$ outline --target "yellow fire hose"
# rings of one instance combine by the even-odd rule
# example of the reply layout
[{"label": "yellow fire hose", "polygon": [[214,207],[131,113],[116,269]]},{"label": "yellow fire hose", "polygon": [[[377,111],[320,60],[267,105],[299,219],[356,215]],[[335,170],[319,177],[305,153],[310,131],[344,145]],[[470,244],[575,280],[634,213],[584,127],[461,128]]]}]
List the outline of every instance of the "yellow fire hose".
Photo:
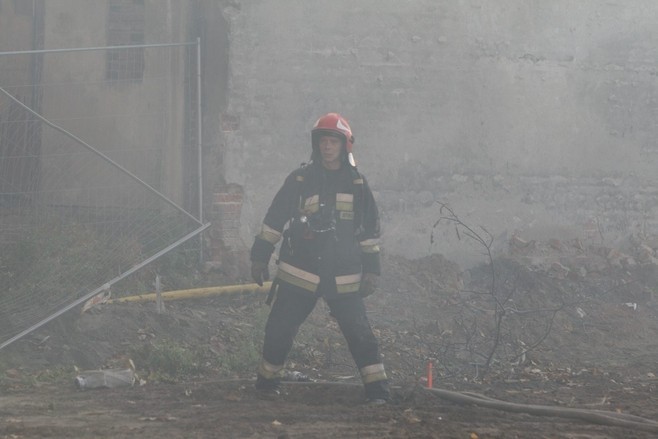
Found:
[{"label": "yellow fire hose", "polygon": [[[265,293],[269,292],[272,282],[264,282],[263,287],[255,283],[223,286],[210,287],[182,290],[163,292],[161,294],[162,300],[175,300],[206,297],[225,294],[240,293]],[[109,300],[105,303],[140,302],[144,302],[155,301],[157,297],[157,293],[148,293],[139,295],[123,297]]]}]

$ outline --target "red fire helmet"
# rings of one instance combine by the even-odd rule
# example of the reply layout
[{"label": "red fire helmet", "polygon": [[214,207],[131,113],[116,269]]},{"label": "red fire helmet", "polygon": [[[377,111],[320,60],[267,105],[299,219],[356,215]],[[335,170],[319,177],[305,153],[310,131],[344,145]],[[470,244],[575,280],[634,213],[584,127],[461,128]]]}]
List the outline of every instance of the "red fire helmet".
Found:
[{"label": "red fire helmet", "polygon": [[322,135],[330,135],[335,136],[343,140],[347,154],[351,153],[353,148],[354,138],[351,129],[347,120],[337,113],[328,113],[317,120],[312,129],[312,146],[315,151],[318,146],[319,140]]}]

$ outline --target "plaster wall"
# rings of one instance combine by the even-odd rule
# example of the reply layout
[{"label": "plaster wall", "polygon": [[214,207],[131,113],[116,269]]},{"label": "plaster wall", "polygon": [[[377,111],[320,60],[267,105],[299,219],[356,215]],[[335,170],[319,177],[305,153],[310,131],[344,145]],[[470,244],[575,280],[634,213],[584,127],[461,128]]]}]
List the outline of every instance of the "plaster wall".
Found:
[{"label": "plaster wall", "polygon": [[0,52],[9,51],[31,50],[33,41],[33,28],[32,30],[33,20],[31,15],[32,7],[25,11],[26,8],[21,8],[17,7],[16,2],[9,0],[0,0]]},{"label": "plaster wall", "polygon": [[286,175],[309,156],[310,127],[319,115],[335,110],[349,118],[356,136],[355,154],[378,199],[382,215],[385,251],[414,257],[437,251],[467,263],[478,259],[478,250],[455,239],[453,227],[433,226],[440,215],[438,202],[448,203],[464,222],[487,229],[500,247],[512,233],[583,237],[593,223],[600,233],[584,237],[610,242],[627,233],[658,233],[657,127],[658,104],[658,3],[650,0],[573,1],[481,0],[372,0],[323,2],[299,0],[280,2],[244,0],[224,9],[231,28],[229,114],[238,123],[224,133],[226,181],[245,186],[242,236],[250,244],[270,201]]},{"label": "plaster wall", "polygon": [[[106,50],[51,53],[44,55],[42,78],[42,111],[45,116],[125,167],[178,203],[183,204],[183,180],[184,104],[185,62],[190,62],[184,54],[186,48],[145,49],[144,76],[148,81],[107,81],[106,76]],[[107,47],[107,1],[81,2],[73,0],[49,0],[45,5],[44,49]],[[189,9],[187,2],[146,0],[145,5],[144,45],[187,41],[187,29]],[[81,176],[92,182],[101,170],[89,165],[86,169],[78,169],[71,183],[73,187]],[[44,144],[51,148],[61,142],[62,134],[44,130]],[[88,201],[78,199],[76,191],[71,191],[69,199],[57,200],[64,204],[83,204]],[[64,147],[70,152],[72,148],[67,141]]]},{"label": "plaster wall", "polygon": [[[26,51],[34,49],[34,20],[32,14],[32,8],[19,7],[16,3],[9,0],[0,0],[0,52],[7,52]],[[31,61],[30,57],[24,56],[5,55],[2,59],[3,67],[0,71],[0,84],[5,88],[13,87],[17,89],[22,98],[28,100],[31,93],[29,86],[30,69]],[[0,108],[0,112],[5,110]]]}]

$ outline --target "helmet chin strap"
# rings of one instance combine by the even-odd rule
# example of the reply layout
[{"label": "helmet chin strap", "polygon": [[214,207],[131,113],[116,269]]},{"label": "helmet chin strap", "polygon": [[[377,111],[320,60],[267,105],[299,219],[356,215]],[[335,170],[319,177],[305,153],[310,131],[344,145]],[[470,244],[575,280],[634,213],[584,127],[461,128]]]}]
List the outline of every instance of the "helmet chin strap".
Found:
[{"label": "helmet chin strap", "polygon": [[351,151],[349,154],[348,152],[348,160],[349,164],[353,167],[356,167],[356,161]]}]

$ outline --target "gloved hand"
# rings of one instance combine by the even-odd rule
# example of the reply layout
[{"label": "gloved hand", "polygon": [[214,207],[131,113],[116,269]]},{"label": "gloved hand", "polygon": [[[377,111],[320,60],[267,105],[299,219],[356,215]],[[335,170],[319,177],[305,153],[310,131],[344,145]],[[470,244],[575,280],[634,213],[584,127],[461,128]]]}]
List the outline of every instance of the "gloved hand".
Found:
[{"label": "gloved hand", "polygon": [[372,273],[364,273],[362,276],[360,288],[359,293],[364,298],[369,296],[375,292],[378,286],[379,282],[379,275]]},{"label": "gloved hand", "polygon": [[269,280],[269,275],[268,264],[264,262],[258,261],[252,261],[251,272],[253,280],[260,286],[263,286],[263,282]]}]

